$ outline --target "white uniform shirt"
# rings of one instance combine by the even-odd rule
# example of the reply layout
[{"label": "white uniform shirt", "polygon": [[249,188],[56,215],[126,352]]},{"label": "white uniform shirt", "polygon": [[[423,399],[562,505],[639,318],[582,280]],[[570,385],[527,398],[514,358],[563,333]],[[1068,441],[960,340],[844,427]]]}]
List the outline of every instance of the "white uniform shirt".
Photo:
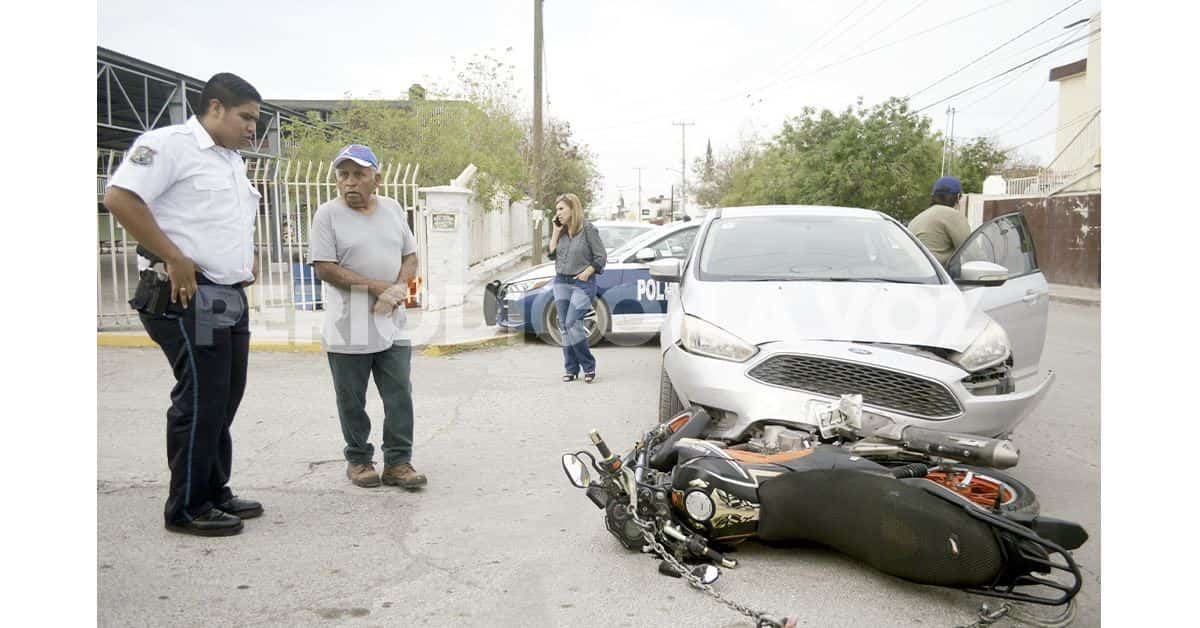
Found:
[{"label": "white uniform shirt", "polygon": [[[149,131],[138,138],[108,184],[136,193],[147,206],[161,230],[197,267],[202,274],[216,284],[231,285],[252,279],[254,229],[261,195],[248,180],[243,159],[237,151],[218,146],[194,115],[184,124],[170,126]],[[139,269],[148,268],[149,261],[139,256]]]}]

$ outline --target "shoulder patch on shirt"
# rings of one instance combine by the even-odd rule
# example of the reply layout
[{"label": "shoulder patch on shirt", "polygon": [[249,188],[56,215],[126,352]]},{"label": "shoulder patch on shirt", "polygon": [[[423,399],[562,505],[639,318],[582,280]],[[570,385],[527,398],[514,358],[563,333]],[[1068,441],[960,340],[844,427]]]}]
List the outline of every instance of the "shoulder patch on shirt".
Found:
[{"label": "shoulder patch on shirt", "polygon": [[130,155],[129,160],[134,164],[146,166],[151,165],[153,162],[156,151],[147,146],[139,146]]}]

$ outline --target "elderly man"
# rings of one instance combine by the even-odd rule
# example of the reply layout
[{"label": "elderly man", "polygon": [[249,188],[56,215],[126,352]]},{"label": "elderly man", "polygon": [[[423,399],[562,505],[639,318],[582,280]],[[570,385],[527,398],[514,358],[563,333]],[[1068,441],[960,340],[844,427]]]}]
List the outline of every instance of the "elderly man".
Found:
[{"label": "elderly man", "polygon": [[[350,481],[359,487],[377,487],[381,483],[411,489],[422,487],[428,480],[411,466],[414,416],[410,375],[411,343],[404,329],[407,287],[417,270],[416,240],[407,223],[404,209],[395,200],[375,194],[380,181],[379,162],[369,147],[352,143],[340,151],[333,162],[339,196],[319,206],[314,216],[311,231],[311,259],[318,277],[334,288],[327,292],[323,342],[332,374]],[[371,422],[365,410],[367,379],[372,375],[384,407],[382,444],[384,471],[380,477],[373,464],[374,448],[370,441]]]},{"label": "elderly man", "polygon": [[955,208],[962,195],[962,187],[960,181],[951,175],[938,178],[933,187],[931,200],[933,204],[910,221],[909,229],[918,239],[922,241],[944,267],[953,255],[967,239],[971,231],[965,216]]}]

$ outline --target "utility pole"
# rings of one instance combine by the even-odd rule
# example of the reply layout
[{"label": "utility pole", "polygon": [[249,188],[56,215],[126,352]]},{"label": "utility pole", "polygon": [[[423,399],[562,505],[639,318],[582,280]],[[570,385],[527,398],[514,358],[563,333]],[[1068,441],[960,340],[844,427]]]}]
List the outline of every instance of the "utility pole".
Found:
[{"label": "utility pole", "polygon": [[[686,214],[686,127],[695,123],[684,121],[673,122],[673,125],[681,127],[681,171],[682,183],[680,191],[681,203],[681,213]],[[672,214],[672,222],[675,220]]]},{"label": "utility pole", "polygon": [[534,266],[542,262],[541,242],[543,229],[540,220],[543,216],[540,200],[542,195],[542,151],[543,147],[542,122],[542,75],[543,41],[542,14],[543,0],[534,0],[534,88],[533,135],[533,201],[531,205],[532,230],[531,251],[531,261]]},{"label": "utility pole", "polygon": [[948,157],[949,161],[949,169],[952,174],[954,171],[954,159],[955,155],[954,151],[955,145],[955,130],[956,108],[951,107],[950,110],[950,149]]},{"label": "utility pole", "polygon": [[941,172],[941,176],[945,176],[947,171],[947,165],[953,171],[954,120],[956,109],[948,105],[946,112],[947,116],[946,129],[946,136],[944,137],[942,161]]},{"label": "utility pole", "polygon": [[642,203],[641,180],[641,175],[642,167],[634,167],[638,174],[637,193],[637,211],[636,220],[640,221],[642,217]]}]

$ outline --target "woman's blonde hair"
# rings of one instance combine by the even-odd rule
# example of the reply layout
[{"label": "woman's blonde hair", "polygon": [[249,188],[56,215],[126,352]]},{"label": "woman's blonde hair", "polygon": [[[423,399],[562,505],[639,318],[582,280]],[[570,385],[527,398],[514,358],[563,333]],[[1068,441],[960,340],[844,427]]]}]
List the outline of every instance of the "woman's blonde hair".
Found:
[{"label": "woman's blonde hair", "polygon": [[586,219],[582,204],[578,196],[573,193],[565,193],[559,195],[555,201],[555,207],[559,203],[566,203],[570,211],[570,224],[569,231],[571,236],[577,235],[583,227]]}]

